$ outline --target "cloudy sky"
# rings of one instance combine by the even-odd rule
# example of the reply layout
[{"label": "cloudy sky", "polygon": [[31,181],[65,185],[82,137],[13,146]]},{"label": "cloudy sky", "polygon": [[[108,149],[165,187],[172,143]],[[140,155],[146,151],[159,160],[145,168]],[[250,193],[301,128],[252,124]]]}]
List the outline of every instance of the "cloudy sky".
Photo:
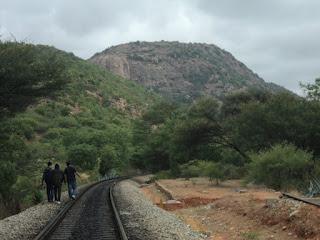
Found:
[{"label": "cloudy sky", "polygon": [[225,0],[89,0],[0,0],[0,31],[3,39],[12,35],[18,40],[24,40],[29,42],[47,44],[71,52],[83,58],[88,58],[95,53],[113,45],[138,40],[142,41],[175,40],[186,42],[203,42],[215,44],[231,53],[267,81],[279,84],[299,93],[299,82],[310,82],[320,75],[320,13],[320,0]]}]

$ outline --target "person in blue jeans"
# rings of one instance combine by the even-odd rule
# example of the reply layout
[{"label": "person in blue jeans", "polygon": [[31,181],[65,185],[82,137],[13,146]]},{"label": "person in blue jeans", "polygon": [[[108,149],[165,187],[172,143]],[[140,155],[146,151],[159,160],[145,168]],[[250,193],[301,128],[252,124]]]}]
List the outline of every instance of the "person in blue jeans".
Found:
[{"label": "person in blue jeans", "polygon": [[71,165],[70,161],[68,161],[66,162],[67,166],[64,171],[65,177],[66,175],[66,179],[68,186],[68,190],[69,198],[74,200],[77,194],[77,190],[76,175],[79,177],[80,177],[75,168]]}]

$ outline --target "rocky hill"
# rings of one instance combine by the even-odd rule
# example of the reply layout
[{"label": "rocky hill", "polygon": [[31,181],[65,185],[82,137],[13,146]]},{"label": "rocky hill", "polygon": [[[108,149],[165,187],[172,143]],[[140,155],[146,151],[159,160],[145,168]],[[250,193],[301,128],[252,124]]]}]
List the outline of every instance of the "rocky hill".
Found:
[{"label": "rocky hill", "polygon": [[133,80],[144,86],[172,99],[186,101],[194,99],[202,95],[211,95],[220,98],[226,94],[237,90],[249,88],[255,88],[274,92],[279,91],[284,91],[284,88],[271,83],[267,83],[243,64],[236,59],[228,52],[212,44],[189,43],[171,42],[162,41],[160,42],[136,42],[114,46],[94,55],[88,60],[108,69],[114,73],[128,79]]}]

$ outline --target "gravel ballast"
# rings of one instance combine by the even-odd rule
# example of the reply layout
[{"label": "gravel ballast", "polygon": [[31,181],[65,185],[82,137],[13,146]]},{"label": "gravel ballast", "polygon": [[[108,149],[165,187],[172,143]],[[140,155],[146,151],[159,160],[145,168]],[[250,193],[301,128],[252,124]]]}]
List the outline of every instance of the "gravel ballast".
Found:
[{"label": "gravel ballast", "polygon": [[[44,202],[29,208],[15,215],[13,215],[4,219],[0,220],[0,240],[26,240],[33,239],[44,227],[51,218],[56,215],[62,206],[68,201],[68,197],[67,192],[63,192],[61,197],[62,201],[61,204]],[[78,188],[79,192],[87,185],[83,185]]]},{"label": "gravel ballast", "polygon": [[[120,216],[123,222],[126,231],[130,240],[198,240],[203,239],[201,235],[192,231],[190,228],[174,215],[156,206],[146,198],[140,190],[138,184],[129,180],[121,182],[115,186],[114,192],[116,204],[120,210]],[[18,214],[11,216],[0,221],[0,239],[3,240],[33,239],[53,216],[56,215],[63,204],[59,205],[55,203],[42,203],[29,208]],[[66,201],[66,194],[63,194],[63,201]]]},{"label": "gravel ballast", "polygon": [[192,231],[190,228],[174,215],[156,206],[151,202],[145,198],[143,194],[140,190],[138,184],[129,180],[118,183],[114,190],[114,194],[118,209],[120,209],[120,216],[129,239],[133,240],[198,240],[203,239],[201,235]]},{"label": "gravel ballast", "polygon": [[6,218],[0,221],[0,240],[33,239],[36,234],[41,230],[51,217],[52,217],[56,214],[60,207],[60,205],[53,203],[43,203],[29,208],[20,213]]}]

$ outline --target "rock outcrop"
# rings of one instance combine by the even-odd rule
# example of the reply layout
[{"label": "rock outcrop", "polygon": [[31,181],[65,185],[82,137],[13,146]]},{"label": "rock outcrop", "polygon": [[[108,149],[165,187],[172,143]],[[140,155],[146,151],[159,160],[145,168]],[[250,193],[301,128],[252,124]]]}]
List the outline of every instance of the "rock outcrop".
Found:
[{"label": "rock outcrop", "polygon": [[180,101],[189,101],[203,95],[210,95],[220,98],[227,94],[241,89],[252,88],[274,92],[281,91],[285,91],[285,89],[274,84],[266,82],[242,63],[237,60],[228,52],[212,44],[188,43],[170,42],[162,41],[160,42],[136,42],[119,45],[107,49],[100,53],[95,54],[89,61],[102,66],[114,73],[123,77],[137,82],[152,90],[172,99]]}]

